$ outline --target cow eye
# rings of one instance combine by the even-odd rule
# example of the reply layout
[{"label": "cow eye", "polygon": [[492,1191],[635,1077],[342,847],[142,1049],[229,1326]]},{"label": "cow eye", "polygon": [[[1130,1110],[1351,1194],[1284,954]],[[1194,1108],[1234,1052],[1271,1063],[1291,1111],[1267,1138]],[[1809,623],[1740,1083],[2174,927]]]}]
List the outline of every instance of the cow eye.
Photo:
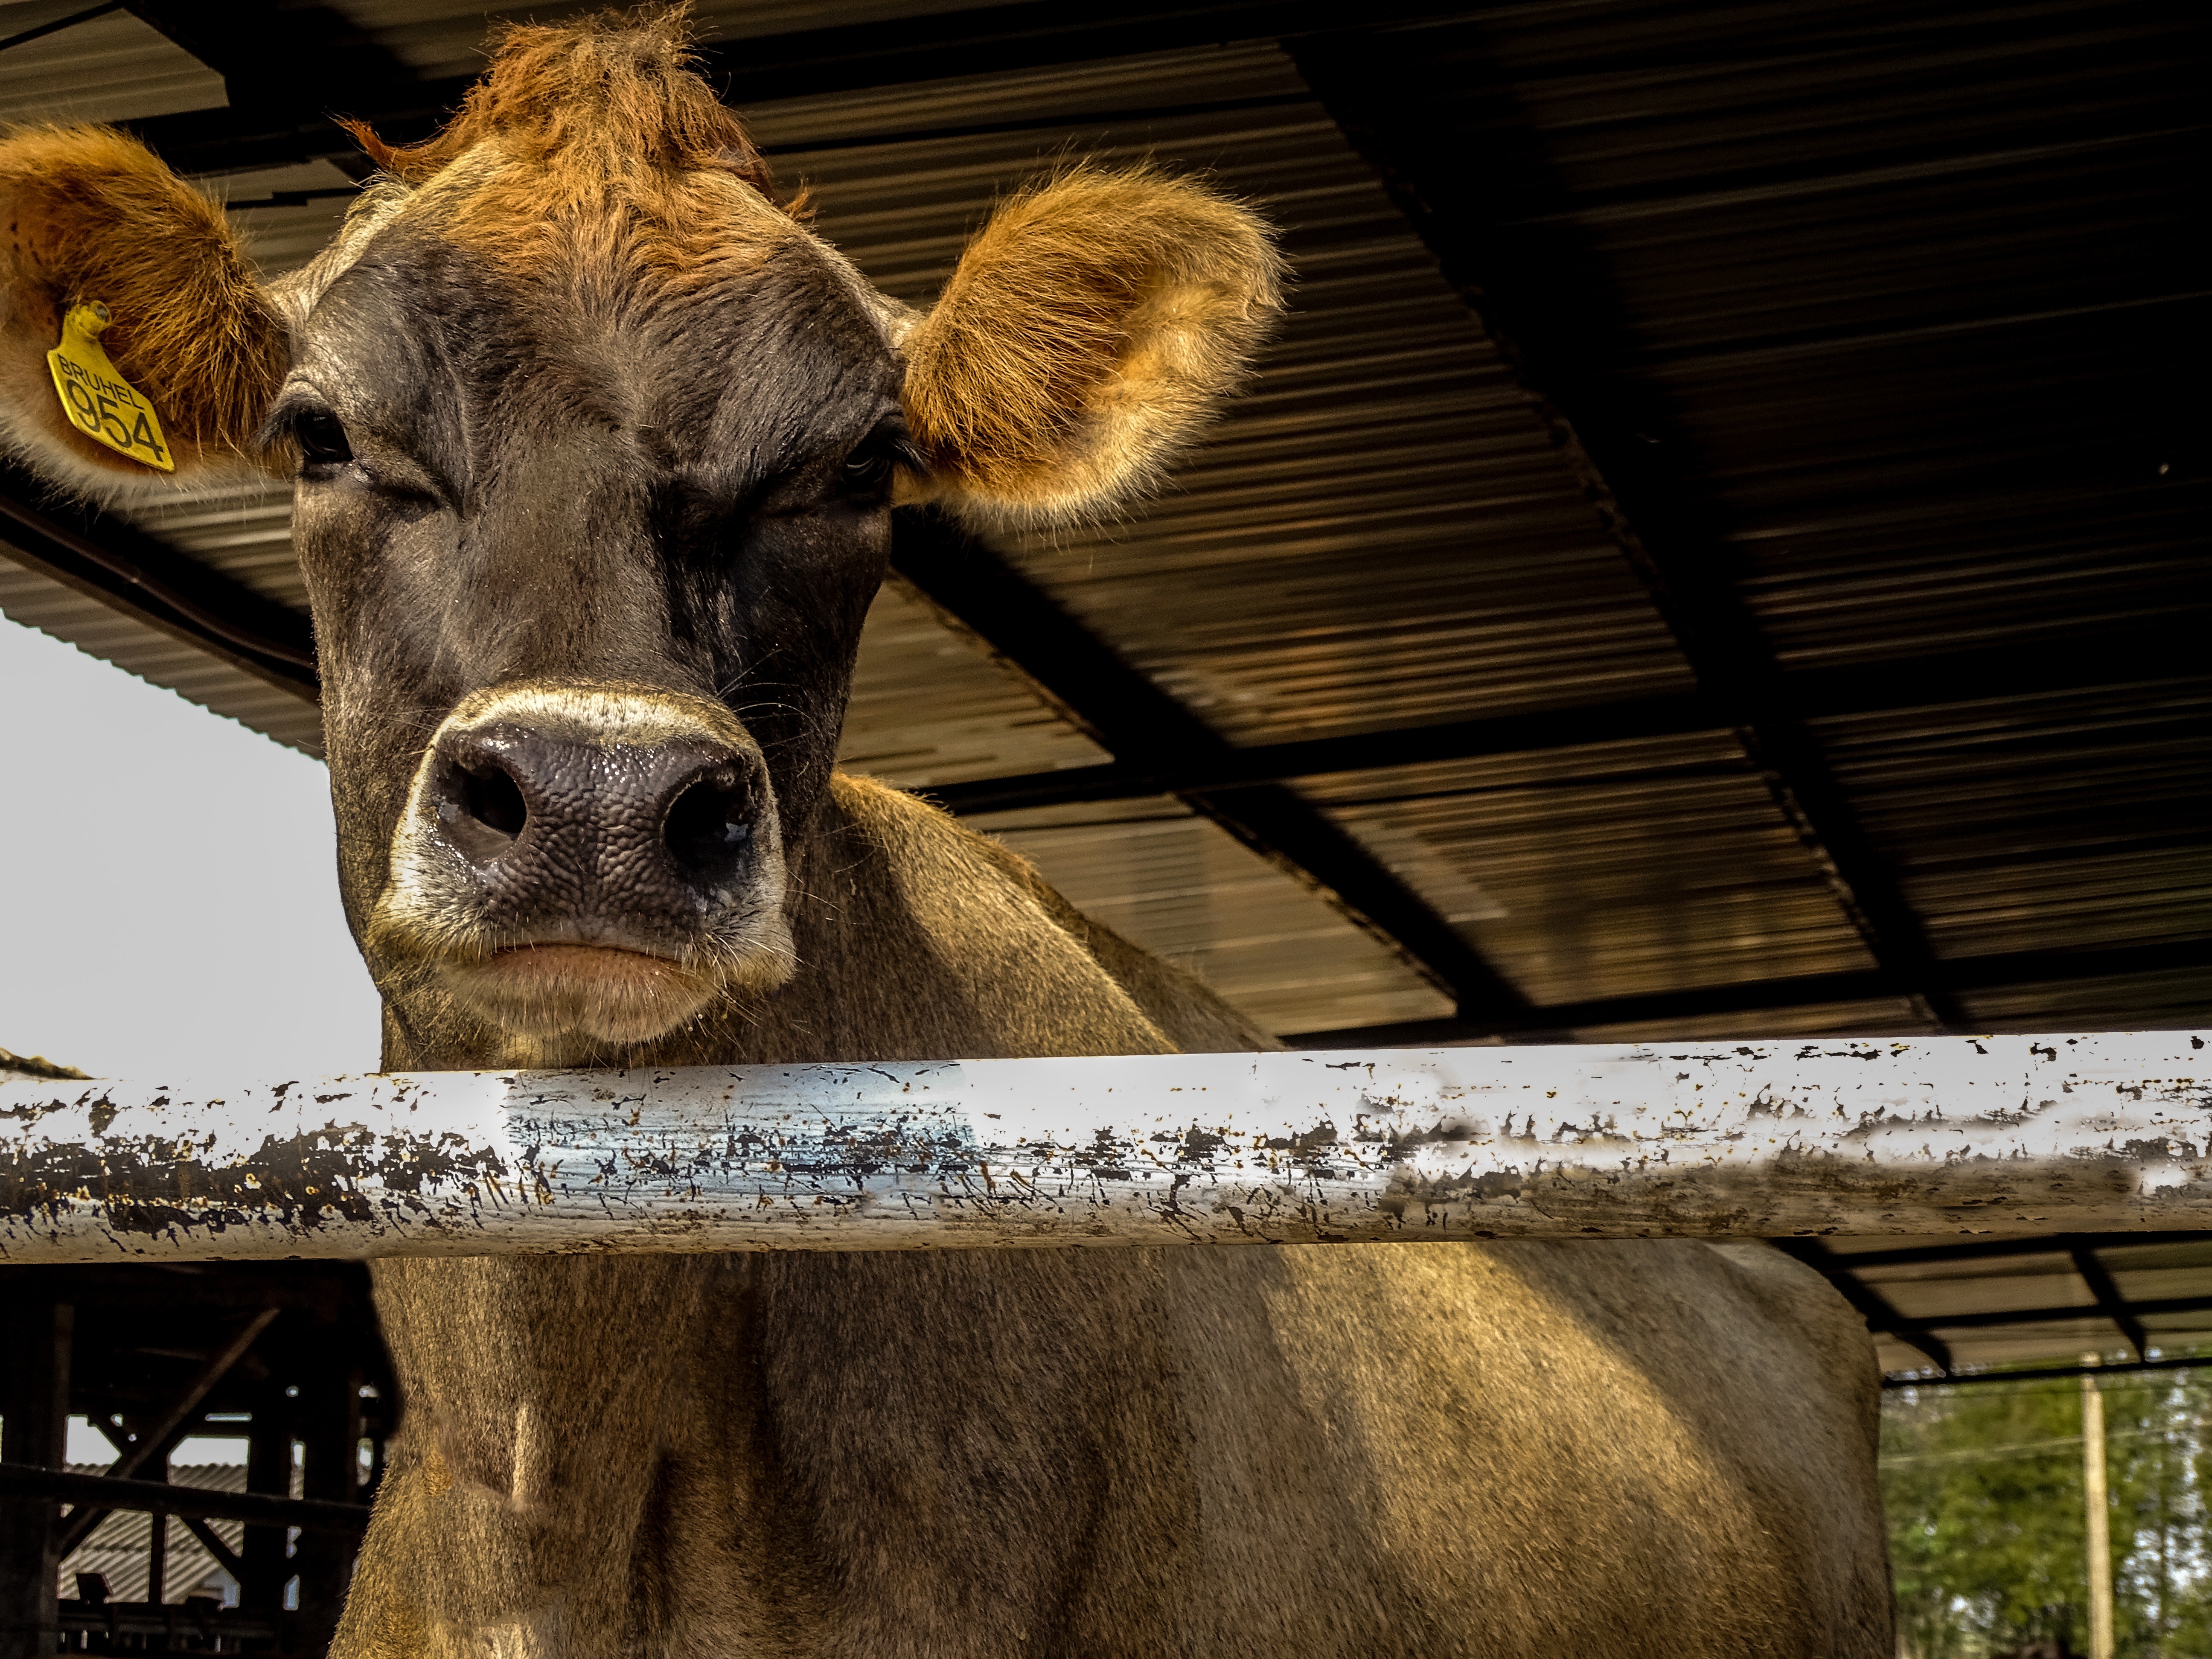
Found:
[{"label": "cow eye", "polygon": [[322,409],[302,413],[295,422],[294,432],[306,465],[315,466],[332,466],[344,464],[353,459],[353,453],[343,426],[334,414]]},{"label": "cow eye", "polygon": [[841,482],[848,495],[860,498],[880,498],[887,491],[894,470],[902,464],[918,468],[918,458],[902,423],[894,417],[879,424],[849,453],[842,465]]},{"label": "cow eye", "polygon": [[842,473],[845,487],[857,494],[878,493],[888,483],[896,459],[892,445],[873,435],[850,453],[843,464]]}]

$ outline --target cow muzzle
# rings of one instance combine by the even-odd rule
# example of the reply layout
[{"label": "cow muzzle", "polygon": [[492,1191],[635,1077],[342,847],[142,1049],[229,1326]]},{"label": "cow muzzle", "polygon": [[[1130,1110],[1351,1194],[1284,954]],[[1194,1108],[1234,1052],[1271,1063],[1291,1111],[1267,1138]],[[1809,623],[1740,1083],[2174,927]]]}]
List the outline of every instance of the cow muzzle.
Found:
[{"label": "cow muzzle", "polygon": [[467,1010],[520,1036],[605,1044],[643,1042],[675,1028],[724,992],[766,990],[788,976],[792,965],[778,812],[759,746],[726,708],[682,694],[633,688],[523,688],[472,697],[439,727],[420,763],[393,845],[390,879],[371,921],[370,955],[400,973],[428,973]]}]

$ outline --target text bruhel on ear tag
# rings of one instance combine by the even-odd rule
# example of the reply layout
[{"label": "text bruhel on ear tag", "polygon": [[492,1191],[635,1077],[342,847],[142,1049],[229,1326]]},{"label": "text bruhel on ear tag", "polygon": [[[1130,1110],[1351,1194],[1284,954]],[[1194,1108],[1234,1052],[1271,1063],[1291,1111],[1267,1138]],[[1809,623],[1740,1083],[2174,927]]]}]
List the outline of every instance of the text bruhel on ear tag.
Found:
[{"label": "text bruhel on ear tag", "polygon": [[124,380],[99,344],[97,337],[112,319],[106,306],[96,301],[72,307],[64,317],[60,343],[46,356],[64,410],[76,429],[123,455],[163,471],[174,471],[159,420],[149,400]]}]

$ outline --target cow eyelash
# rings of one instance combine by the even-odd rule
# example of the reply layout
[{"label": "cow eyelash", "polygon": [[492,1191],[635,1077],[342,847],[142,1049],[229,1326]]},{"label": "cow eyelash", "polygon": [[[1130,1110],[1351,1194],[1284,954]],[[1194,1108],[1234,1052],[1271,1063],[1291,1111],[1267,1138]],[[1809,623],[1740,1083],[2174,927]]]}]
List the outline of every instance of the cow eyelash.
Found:
[{"label": "cow eyelash", "polygon": [[902,425],[886,423],[872,431],[847,457],[841,470],[844,486],[854,495],[867,495],[880,494],[888,484],[894,469],[902,465],[918,471],[923,469],[921,454]]},{"label": "cow eyelash", "polygon": [[343,424],[331,410],[316,404],[303,404],[277,410],[262,434],[264,443],[289,438],[300,452],[303,471],[325,470],[351,463],[355,455]]},{"label": "cow eyelash", "polygon": [[302,412],[293,422],[293,433],[306,465],[313,466],[333,466],[345,464],[354,459],[351,446],[343,424],[334,414],[325,410],[313,410]]}]

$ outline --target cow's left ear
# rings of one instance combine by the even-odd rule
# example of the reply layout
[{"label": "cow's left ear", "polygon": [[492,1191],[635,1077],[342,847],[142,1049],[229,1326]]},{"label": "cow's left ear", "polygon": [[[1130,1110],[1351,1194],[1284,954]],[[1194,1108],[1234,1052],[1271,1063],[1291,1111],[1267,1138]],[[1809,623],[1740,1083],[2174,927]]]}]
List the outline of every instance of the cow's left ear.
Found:
[{"label": "cow's left ear", "polygon": [[[285,331],[220,206],[181,180],[140,143],[110,128],[33,129],[0,143],[0,428],[8,447],[52,481],[97,499],[136,498],[246,471],[289,471],[289,456],[264,456],[252,441],[286,367]],[[104,430],[119,448],[87,434]],[[60,346],[64,361],[57,367],[47,356]]]},{"label": "cow's left ear", "polygon": [[1252,212],[1194,184],[1144,169],[1111,173],[1079,167],[1002,204],[967,248],[939,300],[907,336],[906,420],[930,471],[902,489],[900,500],[932,500],[982,523],[1066,523],[1109,512],[1155,483],[1169,460],[1205,426],[1222,397],[1237,385],[1279,311],[1282,265],[1267,228]]}]

